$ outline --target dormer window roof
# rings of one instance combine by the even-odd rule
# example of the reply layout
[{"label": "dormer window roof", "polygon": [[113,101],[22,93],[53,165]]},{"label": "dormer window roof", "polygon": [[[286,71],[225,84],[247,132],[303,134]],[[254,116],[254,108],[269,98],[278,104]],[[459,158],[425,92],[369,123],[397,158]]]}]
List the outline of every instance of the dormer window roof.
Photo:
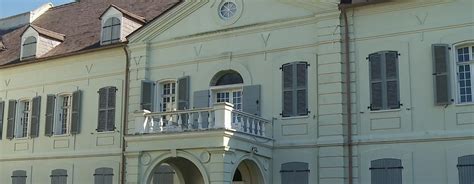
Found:
[{"label": "dormer window roof", "polygon": [[104,45],[125,41],[126,36],[134,31],[140,27],[145,23],[145,18],[134,14],[123,9],[115,5],[110,5],[103,13],[100,18],[102,23],[101,40],[101,44]]},{"label": "dormer window roof", "polygon": [[57,33],[34,25],[30,25],[22,34],[21,45],[21,55],[20,59],[23,60],[33,58],[41,57],[59,44],[64,41],[65,37],[63,34]]}]

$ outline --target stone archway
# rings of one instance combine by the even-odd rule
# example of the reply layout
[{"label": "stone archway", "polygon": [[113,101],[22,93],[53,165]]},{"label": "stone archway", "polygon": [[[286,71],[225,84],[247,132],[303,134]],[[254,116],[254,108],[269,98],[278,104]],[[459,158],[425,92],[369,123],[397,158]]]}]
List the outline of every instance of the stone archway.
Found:
[{"label": "stone archway", "polygon": [[260,169],[257,164],[253,161],[248,159],[244,159],[246,160],[241,161],[234,172],[232,183],[235,184],[264,184],[264,179]]},{"label": "stone archway", "polygon": [[205,184],[204,178],[198,167],[192,162],[184,158],[180,157],[176,157],[174,158],[168,158],[164,160],[155,166],[152,171],[147,181],[147,184]]}]

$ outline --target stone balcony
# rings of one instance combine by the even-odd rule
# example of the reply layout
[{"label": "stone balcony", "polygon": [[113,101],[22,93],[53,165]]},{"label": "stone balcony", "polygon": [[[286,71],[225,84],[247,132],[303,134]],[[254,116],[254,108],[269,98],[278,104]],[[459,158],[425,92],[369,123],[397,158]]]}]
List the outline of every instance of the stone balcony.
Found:
[{"label": "stone balcony", "polygon": [[271,139],[271,131],[273,127],[271,121],[252,114],[240,111],[234,109],[232,104],[228,103],[218,103],[210,108],[204,108],[185,110],[166,112],[148,112],[144,111],[135,113],[135,129],[128,132],[128,135],[162,134],[168,134],[173,133],[177,134],[181,133],[202,132],[214,130],[223,130],[240,133],[248,135]]}]

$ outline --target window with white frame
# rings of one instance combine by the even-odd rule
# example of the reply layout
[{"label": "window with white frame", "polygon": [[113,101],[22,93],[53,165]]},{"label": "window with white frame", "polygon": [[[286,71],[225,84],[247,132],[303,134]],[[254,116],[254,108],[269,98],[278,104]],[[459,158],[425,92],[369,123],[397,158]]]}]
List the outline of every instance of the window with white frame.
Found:
[{"label": "window with white frame", "polygon": [[473,99],[473,95],[472,88],[474,84],[472,78],[472,74],[474,71],[473,66],[474,68],[474,45],[470,44],[472,45],[467,45],[457,46],[455,52],[456,59],[457,85],[458,103],[470,103],[474,102]]},{"label": "window with white frame", "polygon": [[232,71],[225,71],[218,73],[215,77],[215,83],[211,88],[213,92],[214,99],[214,103],[220,103],[225,102],[230,103],[234,105],[234,109],[238,110],[242,110],[243,80],[241,76],[238,72]]},{"label": "window with white frame", "polygon": [[29,100],[20,100],[17,109],[17,120],[15,123],[15,138],[23,138],[28,136],[29,122],[30,122],[31,114],[31,101]]},{"label": "window with white frame", "polygon": [[102,30],[102,44],[110,44],[115,43],[120,41],[120,35],[121,23],[120,19],[115,17],[110,17],[112,18],[108,18],[103,25]]},{"label": "window with white frame", "polygon": [[176,81],[168,81],[160,83],[160,108],[162,112],[171,111],[177,110],[176,95]]},{"label": "window with white frame", "polygon": [[70,94],[62,94],[64,95],[59,95],[56,99],[56,103],[57,109],[56,113],[55,113],[57,117],[56,121],[54,123],[54,135],[61,135],[68,134],[69,132],[69,128],[71,123],[72,105],[72,95]]},{"label": "window with white frame", "polygon": [[36,56],[36,52],[37,40],[34,36],[29,36],[31,37],[27,37],[23,43],[22,48],[22,59],[25,59],[32,58]]}]

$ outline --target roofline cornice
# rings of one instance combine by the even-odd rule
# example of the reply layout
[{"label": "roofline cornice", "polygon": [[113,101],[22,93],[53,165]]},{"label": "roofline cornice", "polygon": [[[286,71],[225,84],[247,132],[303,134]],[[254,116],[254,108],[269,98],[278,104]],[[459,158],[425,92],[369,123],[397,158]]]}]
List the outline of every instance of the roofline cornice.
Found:
[{"label": "roofline cornice", "polygon": [[128,38],[129,42],[133,44],[134,43],[148,42],[156,37],[176,24],[201,7],[209,2],[209,0],[202,0],[198,1],[188,0],[184,0],[176,6],[171,9],[167,12],[163,14],[156,19],[146,25],[141,29],[136,32],[131,34]]}]

